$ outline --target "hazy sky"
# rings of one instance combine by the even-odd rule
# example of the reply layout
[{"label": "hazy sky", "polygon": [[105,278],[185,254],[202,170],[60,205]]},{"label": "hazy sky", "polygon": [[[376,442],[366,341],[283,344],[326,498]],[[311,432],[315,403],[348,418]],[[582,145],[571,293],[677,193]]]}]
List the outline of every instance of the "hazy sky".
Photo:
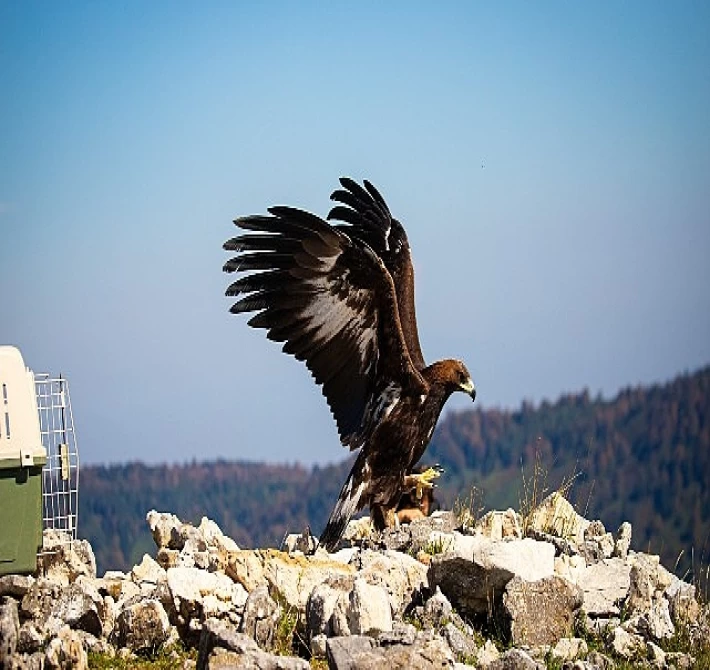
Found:
[{"label": "hazy sky", "polygon": [[[417,304],[422,344],[426,358],[461,357],[476,379],[480,407],[512,407],[584,388],[611,396],[622,386],[659,381],[710,362],[710,2],[623,2],[619,3],[376,3],[0,2],[0,344],[17,344],[33,370],[64,373],[69,379],[82,462],[157,461],[226,458],[314,463],[345,457],[324,400],[303,367],[229,311],[221,243],[234,234],[233,217],[288,203],[325,215],[339,175],[372,180],[408,231],[417,271]],[[463,396],[448,408],[470,407]]]}]

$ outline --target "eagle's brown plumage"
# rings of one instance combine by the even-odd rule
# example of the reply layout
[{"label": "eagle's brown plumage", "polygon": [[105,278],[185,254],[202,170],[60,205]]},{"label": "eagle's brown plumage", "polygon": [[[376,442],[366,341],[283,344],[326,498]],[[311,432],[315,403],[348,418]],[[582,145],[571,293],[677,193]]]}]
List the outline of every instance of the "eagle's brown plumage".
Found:
[{"label": "eagle's brown plumage", "polygon": [[360,451],[320,540],[322,545],[331,550],[337,543],[351,515],[368,504],[377,527],[391,525],[406,476],[425,451],[445,401],[453,391],[463,391],[476,398],[470,375],[461,361],[443,360],[426,367],[419,342],[414,307],[414,279],[409,245],[402,225],[392,217],[381,194],[366,180],[363,187],[345,177],[331,198],[339,203],[328,214],[333,225],[314,215],[291,207],[269,207],[269,215],[237,218],[234,224],[248,232],[226,242],[224,248],[237,254],[223,266],[226,272],[247,272],[227,288],[227,295],[240,298],[231,308],[232,313],[255,312],[248,325],[266,329],[268,338],[283,343],[283,351],[304,362],[321,388],[335,419],[342,444]]}]

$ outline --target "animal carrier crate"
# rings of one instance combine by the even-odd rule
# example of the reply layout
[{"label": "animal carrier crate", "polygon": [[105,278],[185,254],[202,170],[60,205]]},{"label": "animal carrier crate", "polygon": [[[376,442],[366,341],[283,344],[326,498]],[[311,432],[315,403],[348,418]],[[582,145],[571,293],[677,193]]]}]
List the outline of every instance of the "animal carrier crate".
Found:
[{"label": "animal carrier crate", "polygon": [[35,572],[37,552],[42,550],[43,528],[59,531],[53,539],[53,546],[70,543],[76,538],[78,502],[78,455],[67,381],[62,376],[53,377],[48,374],[35,374],[25,365],[18,348],[0,345],[0,574]]}]

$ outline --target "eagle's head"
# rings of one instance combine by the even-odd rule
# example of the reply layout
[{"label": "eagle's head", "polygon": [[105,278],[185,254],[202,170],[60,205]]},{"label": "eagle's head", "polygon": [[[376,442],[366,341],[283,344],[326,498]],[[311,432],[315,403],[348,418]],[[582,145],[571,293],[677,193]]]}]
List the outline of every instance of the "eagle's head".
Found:
[{"label": "eagle's head", "polygon": [[476,394],[476,388],[469,372],[462,361],[454,359],[439,361],[431,366],[434,370],[436,380],[444,385],[447,391],[451,393],[459,391],[465,393],[475,400]]}]

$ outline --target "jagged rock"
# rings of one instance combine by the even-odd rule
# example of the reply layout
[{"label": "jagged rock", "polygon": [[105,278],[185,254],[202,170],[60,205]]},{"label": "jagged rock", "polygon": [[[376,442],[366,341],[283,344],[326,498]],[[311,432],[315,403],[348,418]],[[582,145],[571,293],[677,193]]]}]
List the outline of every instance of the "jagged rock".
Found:
[{"label": "jagged rock", "polygon": [[230,552],[227,562],[226,573],[230,578],[239,583],[248,591],[252,591],[262,584],[266,584],[266,578],[264,574],[263,559],[260,552],[245,550]]},{"label": "jagged rock", "polygon": [[96,653],[104,655],[111,658],[115,657],[116,653],[116,649],[105,639],[96,637],[91,634],[81,630],[75,630],[76,633],[81,641],[84,648],[88,653]]},{"label": "jagged rock", "polygon": [[208,619],[203,625],[199,642],[199,650],[196,670],[215,670],[219,668],[243,668],[257,670],[309,670],[310,666],[304,659],[278,656],[262,651],[251,637],[243,633],[238,632],[234,626],[226,621],[215,619]]},{"label": "jagged rock", "polygon": [[83,630],[95,636],[101,637],[103,629],[103,618],[105,604],[97,589],[90,583],[81,583],[77,582],[62,590],[51,611],[51,617],[58,621],[68,624],[70,628]]},{"label": "jagged rock", "polygon": [[179,542],[179,528],[183,525],[178,517],[169,513],[160,513],[155,510],[152,510],[147,513],[146,518],[153,538],[158,548],[165,548],[178,549],[177,545]]},{"label": "jagged rock", "polygon": [[527,528],[525,535],[529,538],[548,543],[554,546],[556,557],[563,556],[578,556],[579,550],[576,543],[533,528]]},{"label": "jagged rock", "polygon": [[605,558],[610,558],[614,552],[615,543],[612,534],[607,532],[602,522],[597,520],[590,523],[583,531],[584,542],[579,548],[580,552],[585,558],[588,564],[601,560]]},{"label": "jagged rock", "polygon": [[0,598],[0,668],[2,668],[8,659],[16,653],[20,626],[19,621],[18,610],[16,601],[9,597],[4,596]]},{"label": "jagged rock", "polygon": [[318,659],[326,657],[326,648],[328,637],[324,634],[319,634],[314,636],[310,640],[310,644],[309,646],[311,654],[313,657]]},{"label": "jagged rock", "polygon": [[333,633],[333,614],[337,603],[343,597],[347,598],[353,587],[354,577],[349,575],[329,578],[314,588],[309,596],[306,607],[306,623],[308,639],[312,640],[316,636],[324,634],[330,637]]},{"label": "jagged rock", "polygon": [[675,631],[675,627],[671,619],[669,608],[668,601],[664,599],[654,599],[648,609],[631,617],[628,621],[623,624],[624,629],[628,631],[642,636],[646,639],[658,641],[672,637]]},{"label": "jagged rock", "polygon": [[200,670],[206,666],[208,658],[214,648],[219,647],[242,654],[252,651],[258,651],[258,645],[252,638],[243,633],[239,633],[235,627],[228,622],[212,618],[205,621],[200,635],[197,665],[197,669]]},{"label": "jagged rock", "polygon": [[233,539],[225,535],[216,523],[206,517],[202,517],[200,524],[198,528],[209,548],[226,554],[233,551],[238,551],[239,547]]},{"label": "jagged rock", "polygon": [[117,616],[111,639],[118,647],[125,647],[134,652],[143,651],[154,651],[160,648],[168,639],[171,628],[167,613],[160,602],[154,599],[149,599],[126,605]]},{"label": "jagged rock", "polygon": [[701,609],[699,604],[695,597],[696,590],[694,586],[675,577],[674,576],[671,584],[667,587],[663,594],[669,603],[671,617],[674,622],[681,624],[693,624],[697,623],[700,615]]},{"label": "jagged rock", "polygon": [[345,636],[341,637],[332,637],[328,638],[326,646],[326,654],[328,662],[329,670],[355,670],[363,667],[358,662],[359,658],[372,651],[375,645],[375,641],[371,638],[366,636]]},{"label": "jagged rock", "polygon": [[617,532],[617,536],[615,542],[614,551],[613,555],[625,560],[627,558],[632,538],[632,527],[629,522],[625,521],[620,526]]},{"label": "jagged rock", "polygon": [[410,523],[403,524],[397,527],[385,529],[379,534],[376,545],[387,550],[415,554],[421,550],[431,553],[430,548],[435,548],[441,537],[450,535],[458,525],[455,515],[449,511],[437,511],[430,516],[414,520]]},{"label": "jagged rock", "polygon": [[429,586],[433,589],[438,586],[460,613],[465,616],[473,616],[487,613],[491,605],[500,599],[506,584],[516,575],[527,581],[533,581],[554,575],[554,546],[530,539],[496,542],[480,536],[459,536],[456,551],[433,557],[428,573]]},{"label": "jagged rock", "polygon": [[285,601],[287,605],[298,610],[301,614],[305,613],[306,603],[311,592],[316,585],[324,582],[327,578],[342,575],[350,575],[354,573],[354,569],[350,566],[318,556],[308,558],[298,555],[290,556],[286,553],[274,550],[269,550],[264,553],[263,573],[272,593],[278,593]]},{"label": "jagged rock", "polygon": [[64,626],[58,632],[57,636],[50,641],[45,652],[45,668],[61,670],[83,670],[88,669],[88,660],[86,651],[84,649],[81,638],[78,633],[72,630],[68,626]]},{"label": "jagged rock", "polygon": [[410,645],[399,644],[378,648],[385,662],[370,666],[373,670],[380,670],[384,668],[410,668],[414,670],[431,670],[449,667],[453,667],[454,663],[453,653],[446,642],[441,637],[423,632],[417,635],[414,643]]},{"label": "jagged rock", "polygon": [[643,640],[640,636],[629,633],[621,627],[616,627],[611,633],[609,642],[611,647],[616,654],[628,660],[639,656],[645,648]]},{"label": "jagged rock", "polygon": [[133,567],[130,574],[130,579],[140,587],[144,586],[148,586],[148,592],[160,584],[167,582],[167,574],[164,568],[156,561],[148,555],[144,554],[141,563]]},{"label": "jagged rock", "polygon": [[[32,631],[33,637],[40,637],[44,642],[46,624],[51,618],[53,609],[60,596],[62,589],[60,585],[42,578],[35,581],[20,602],[20,613],[23,619],[32,620],[33,626],[37,631],[37,635]],[[63,622],[55,620],[48,633],[57,633]]]},{"label": "jagged rock", "polygon": [[461,659],[471,659],[475,658],[478,651],[475,641],[452,623],[446,623],[441,630],[441,635],[448,645],[455,657]]},{"label": "jagged rock", "polygon": [[234,582],[223,573],[216,572],[212,573],[196,568],[177,567],[167,570],[168,585],[172,597],[175,610],[182,619],[182,623],[203,621],[211,617],[219,617],[233,613],[242,611],[248,596],[247,592],[241,584]]},{"label": "jagged rock", "polygon": [[425,602],[423,610],[423,620],[429,626],[437,629],[444,625],[451,620],[453,611],[451,603],[442,593],[438,586],[433,595]]},{"label": "jagged rock", "polygon": [[401,613],[410,602],[413,592],[417,591],[428,583],[428,567],[408,555],[390,551],[383,553],[366,550],[356,554],[351,563],[351,567],[357,568],[358,575],[366,579],[369,583],[383,587],[389,595],[393,613]]},{"label": "jagged rock", "polygon": [[588,645],[583,639],[574,637],[564,637],[559,639],[551,650],[552,657],[562,662],[573,661],[582,656],[586,656],[588,652]]},{"label": "jagged rock", "polygon": [[575,512],[573,507],[560,492],[554,492],[542,501],[531,514],[527,522],[527,528],[551,534],[564,539],[571,540],[580,547],[584,541],[584,532],[590,522]]},{"label": "jagged rock", "polygon": [[79,576],[96,577],[96,562],[92,547],[87,540],[72,540],[68,534],[61,531],[49,529],[43,532],[43,546],[42,551],[38,556],[37,566],[39,575],[50,581],[63,586],[73,583]]},{"label": "jagged rock", "polygon": [[572,631],[575,612],[582,605],[583,597],[582,590],[557,576],[553,576],[530,582],[516,576],[507,584],[502,602],[503,624],[509,639],[516,645],[552,645],[562,637],[568,636]]},{"label": "jagged rock", "polygon": [[409,645],[414,644],[417,634],[416,628],[411,623],[397,622],[393,622],[392,630],[383,632],[379,635],[377,639],[380,646],[386,646],[396,644],[400,644]]},{"label": "jagged rock", "polygon": [[281,547],[285,551],[290,554],[297,552],[307,555],[311,555],[316,551],[317,545],[317,539],[309,533],[305,532],[303,533],[294,533],[287,535]]},{"label": "jagged rock", "polygon": [[586,569],[587,565],[586,560],[581,555],[571,555],[561,554],[560,556],[556,556],[554,560],[554,566],[555,574],[574,584],[578,583],[582,573]]},{"label": "jagged rock", "polygon": [[332,617],[332,623],[333,631],[336,636],[372,634],[392,630],[392,614],[389,598],[385,590],[381,587],[369,584],[365,579],[358,577],[354,581],[352,590],[347,594],[347,599],[343,593],[335,604]]},{"label": "jagged rock", "polygon": [[270,597],[266,586],[262,585],[250,593],[245,604],[239,631],[248,635],[256,641],[259,647],[267,651],[273,648],[276,631],[281,610],[277,603]]},{"label": "jagged rock", "polygon": [[0,599],[4,596],[11,596],[16,599],[21,599],[28,591],[34,582],[34,577],[27,575],[8,574],[0,577]]},{"label": "jagged rock", "polygon": [[22,623],[19,629],[18,638],[18,644],[17,649],[18,653],[31,654],[38,652],[43,648],[46,642],[46,636],[34,621],[30,620]]},{"label": "jagged rock", "polygon": [[640,554],[634,553],[629,556],[630,571],[629,576],[629,590],[625,605],[629,613],[645,612],[650,608],[653,600],[659,597],[671,585],[673,577],[660,563],[660,558],[656,555]]},{"label": "jagged rock", "polygon": [[618,617],[620,613],[620,608],[628,593],[630,582],[630,566],[619,558],[610,558],[588,566],[580,574],[577,583],[582,589],[584,593],[583,609],[590,617],[601,618]]},{"label": "jagged rock", "polygon": [[493,540],[500,540],[506,538],[511,538],[522,539],[523,535],[522,526],[522,516],[510,508],[504,511],[498,511],[492,510],[485,514],[474,526],[475,530],[485,536]]},{"label": "jagged rock", "polygon": [[158,549],[157,562],[166,570],[172,567],[194,567],[214,571],[225,571],[230,553],[239,549],[234,541],[224,535],[218,525],[204,516],[198,528],[188,523],[183,523],[176,516],[151,510],[146,517]]},{"label": "jagged rock", "polygon": [[373,527],[370,518],[366,516],[358,519],[351,520],[347,525],[342,537],[341,543],[346,542],[353,544],[359,544],[363,541],[371,537],[373,533]]},{"label": "jagged rock", "polygon": [[172,567],[178,567],[180,560],[180,552],[174,549],[170,549],[166,547],[161,547],[156,554],[156,562],[166,571]]},{"label": "jagged rock", "polygon": [[489,639],[487,639],[482,647],[478,651],[476,656],[478,665],[482,668],[488,668],[490,664],[499,659],[500,653],[494,643]]},{"label": "jagged rock", "polygon": [[487,666],[488,670],[544,670],[544,665],[536,663],[531,656],[521,649],[510,649],[501,655],[498,659],[493,661]]}]

